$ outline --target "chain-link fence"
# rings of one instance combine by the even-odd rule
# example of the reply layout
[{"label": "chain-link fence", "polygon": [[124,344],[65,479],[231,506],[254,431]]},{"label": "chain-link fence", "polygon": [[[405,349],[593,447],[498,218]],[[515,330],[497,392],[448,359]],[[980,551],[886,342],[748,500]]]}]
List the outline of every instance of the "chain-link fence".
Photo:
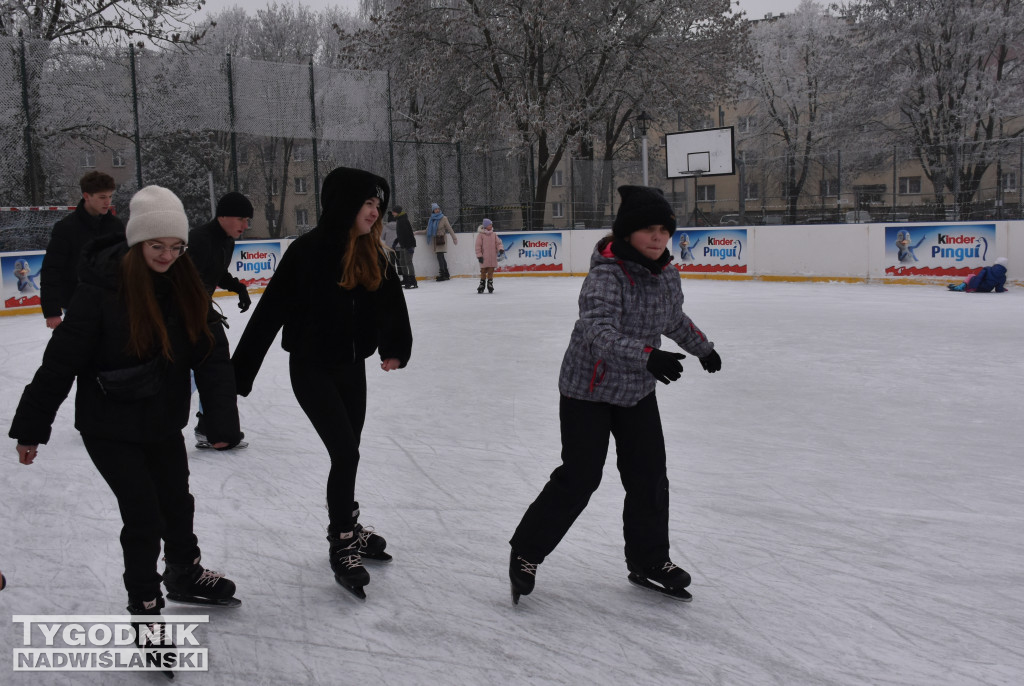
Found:
[{"label": "chain-link fence", "polygon": [[[194,225],[209,220],[215,200],[230,189],[246,193],[256,208],[253,236],[287,236],[303,232],[317,222],[321,179],[337,165],[370,169],[393,182],[395,202],[404,206],[417,229],[425,227],[431,202],[441,206],[457,231],[473,231],[486,215],[501,229],[610,227],[618,205],[617,185],[643,183],[639,141],[624,147],[615,161],[565,157],[554,171],[544,201],[534,201],[538,174],[528,150],[477,150],[466,144],[421,142],[390,106],[388,74],[204,55],[74,46],[0,36],[0,87],[9,95],[0,102],[0,206],[71,205],[79,199],[78,180],[89,170],[111,173],[119,187],[114,206],[124,216],[130,195],[141,185],[161,184],[180,195]],[[930,155],[966,172],[929,179],[916,155],[900,148],[833,151],[798,159],[771,153],[757,137],[738,137],[736,175],[693,179],[666,179],[663,147],[651,137],[647,183],[662,188],[677,210],[680,225],[1024,218],[1024,143],[1019,139],[954,145]]]}]

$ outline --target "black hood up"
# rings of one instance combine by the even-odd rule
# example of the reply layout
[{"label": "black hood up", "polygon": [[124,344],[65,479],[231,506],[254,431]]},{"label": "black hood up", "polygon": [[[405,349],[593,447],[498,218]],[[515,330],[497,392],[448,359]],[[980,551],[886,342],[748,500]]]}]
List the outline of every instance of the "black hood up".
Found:
[{"label": "black hood up", "polygon": [[387,209],[390,197],[390,187],[385,179],[370,172],[353,168],[339,167],[330,172],[322,183],[320,199],[322,207],[322,212],[314,231],[320,234],[329,234],[331,243],[338,243],[344,245],[351,227],[362,205],[368,198],[375,197],[380,198],[380,212],[383,217]]}]

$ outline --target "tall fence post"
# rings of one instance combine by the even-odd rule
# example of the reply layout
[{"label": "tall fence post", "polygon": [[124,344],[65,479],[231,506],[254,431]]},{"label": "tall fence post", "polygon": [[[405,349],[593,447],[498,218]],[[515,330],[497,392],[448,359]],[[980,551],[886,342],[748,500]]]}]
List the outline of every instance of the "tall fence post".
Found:
[{"label": "tall fence post", "polygon": [[390,70],[386,74],[387,113],[388,119],[388,138],[390,169],[390,178],[392,198],[396,197],[397,193],[395,174],[395,160],[394,145],[393,118],[392,114],[393,106],[392,99]]},{"label": "tall fence post", "polygon": [[313,162],[314,184],[315,216],[319,221],[320,211],[320,202],[319,161],[317,135],[318,130],[316,114],[315,99],[314,67],[312,58],[309,59],[309,90],[311,121],[311,133]]},{"label": "tall fence post", "polygon": [[31,126],[26,55],[26,47],[23,32],[19,30],[20,48],[20,67],[21,77],[22,105],[25,117],[24,140],[26,156],[26,179],[28,187],[30,204],[40,204],[41,200],[37,195],[35,161],[35,157],[32,143]]},{"label": "tall fence post", "polygon": [[462,157],[461,154],[461,142],[456,142],[457,168],[458,187],[459,207],[459,213],[456,225],[456,232],[461,225],[462,221],[462,216],[464,205],[463,182]]},{"label": "tall fence post", "polygon": [[232,60],[231,53],[226,53],[227,67],[228,95],[230,135],[230,158],[232,182],[232,190],[237,192],[239,189],[237,153],[236,120],[235,115]]},{"label": "tall fence post", "polygon": [[134,45],[130,45],[129,50],[132,93],[135,160],[137,189],[143,188],[141,143],[137,81],[136,60],[135,49]]}]

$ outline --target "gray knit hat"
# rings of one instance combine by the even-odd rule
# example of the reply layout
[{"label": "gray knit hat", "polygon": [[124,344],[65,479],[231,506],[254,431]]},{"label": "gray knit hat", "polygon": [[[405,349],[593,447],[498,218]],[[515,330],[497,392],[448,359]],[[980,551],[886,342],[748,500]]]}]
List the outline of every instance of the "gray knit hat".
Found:
[{"label": "gray knit hat", "polygon": [[129,247],[146,240],[162,238],[177,238],[184,242],[188,240],[189,223],[181,200],[171,190],[152,184],[141,189],[131,198],[129,209],[130,214],[126,229],[126,239]]}]

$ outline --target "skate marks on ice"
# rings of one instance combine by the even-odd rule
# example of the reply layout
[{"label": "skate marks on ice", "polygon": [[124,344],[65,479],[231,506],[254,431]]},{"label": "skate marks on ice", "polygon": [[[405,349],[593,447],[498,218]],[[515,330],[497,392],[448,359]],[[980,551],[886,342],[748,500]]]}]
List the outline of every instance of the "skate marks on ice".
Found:
[{"label": "skate marks on ice", "polygon": [[[722,373],[707,376],[688,356],[681,381],[657,389],[669,454],[672,558],[693,575],[693,603],[683,604],[628,584],[621,543],[621,486],[611,465],[590,505],[553,555],[539,568],[536,590],[513,609],[508,598],[508,537],[558,461],[557,370],[574,317],[581,279],[503,279],[501,310],[444,288],[463,284],[424,282],[408,299],[416,339],[410,368],[385,374],[368,362],[369,405],[357,491],[365,520],[387,538],[395,563],[369,566],[368,602],[356,604],[334,581],[327,559],[323,486],[329,459],[291,395],[286,355],[275,343],[250,398],[239,400],[249,448],[240,454],[190,452],[197,530],[205,562],[236,580],[243,607],[216,613],[201,638],[211,654],[211,672],[188,674],[188,683],[232,686],[257,683],[336,684],[340,671],[353,683],[724,684],[1015,684],[1024,669],[1024,603],[1017,592],[1024,551],[1019,501],[1024,475],[1013,446],[1024,445],[1024,368],[1017,353],[1024,334],[1024,291],[956,301],[927,287],[684,281],[687,311],[716,343],[724,361]],[[32,467],[2,463],[0,554],[10,585],[0,600],[11,613],[105,613],[123,605],[117,507],[72,428],[71,399],[62,408],[51,440]],[[0,413],[7,421],[49,335],[38,317],[0,317],[0,353],[6,357]],[[51,674],[54,684],[138,684],[137,674]],[[0,671],[15,685],[38,683],[37,675],[11,671],[11,651],[0,651]],[[229,336],[236,342],[248,315],[233,316]]]}]

